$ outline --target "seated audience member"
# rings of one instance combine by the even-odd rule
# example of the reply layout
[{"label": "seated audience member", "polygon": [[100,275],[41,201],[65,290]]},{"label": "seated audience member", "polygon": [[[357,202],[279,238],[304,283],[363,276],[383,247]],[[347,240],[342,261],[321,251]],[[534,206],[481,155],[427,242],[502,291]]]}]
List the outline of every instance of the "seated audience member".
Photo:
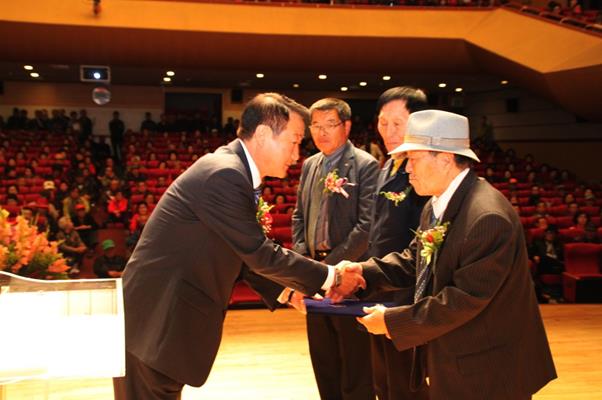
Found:
[{"label": "seated audience member", "polygon": [[575,238],[575,242],[576,241],[584,243],[593,243],[595,244],[600,243],[600,238],[598,237],[596,225],[592,222],[591,221],[586,224],[586,226],[584,232],[584,234],[580,237]]},{"label": "seated audience member", "polygon": [[546,217],[537,217],[537,218],[535,221],[534,226],[535,228],[544,229],[548,229],[549,225],[548,221]]},{"label": "seated audience member", "polygon": [[286,203],[286,198],[284,195],[280,194],[279,194],[274,197],[274,204],[279,205]]},{"label": "seated audience member", "polygon": [[126,181],[135,183],[138,182],[144,182],[147,178],[147,176],[140,171],[140,168],[136,167],[132,167],[129,171],[126,176]]},{"label": "seated audience member", "polygon": [[127,218],[128,200],[123,196],[123,192],[121,190],[117,190],[114,195],[109,201],[107,206],[108,216],[108,222],[117,223],[121,223],[125,225],[127,222]]},{"label": "seated audience member", "polygon": [[575,202],[573,202],[569,204],[567,210],[567,216],[574,217],[576,216],[579,210],[579,207],[577,203]]},{"label": "seated audience member", "polygon": [[575,198],[573,194],[572,193],[568,193],[564,196],[563,203],[563,204],[567,205],[567,206],[575,202]]},{"label": "seated audience member", "polygon": [[528,204],[532,206],[534,206],[539,205],[537,204],[541,202],[541,194],[539,186],[535,185],[533,185],[531,189],[531,195],[530,193]]},{"label": "seated audience member", "polygon": [[83,205],[87,213],[90,211],[90,205],[88,199],[85,197],[80,195],[80,192],[77,186],[73,186],[69,192],[69,196],[63,199],[63,216],[67,216],[71,218],[75,215],[76,207],[78,205]]},{"label": "seated audience member", "polygon": [[149,193],[145,195],[144,200],[148,208],[150,214],[151,211],[152,212],[155,207],[157,203],[156,197],[153,193]]},{"label": "seated audience member", "polygon": [[557,238],[558,234],[555,226],[551,226],[546,229],[543,239],[536,239],[531,246],[530,251],[531,258],[535,265],[535,269],[534,282],[539,302],[548,302],[547,298],[544,293],[548,296],[552,294],[556,297],[560,297],[560,293],[557,293],[558,288],[550,287],[541,279],[541,275],[545,274],[547,275],[551,274],[556,275],[562,274],[564,269],[563,256],[563,246]]},{"label": "seated audience member", "polygon": [[75,213],[72,220],[74,226],[74,230],[76,230],[84,243],[89,249],[93,249],[96,245],[97,241],[96,240],[98,225],[95,220],[92,216],[89,211],[86,210],[84,204],[78,204],[75,208]]},{"label": "seated audience member", "polygon": [[585,228],[588,222],[590,222],[590,218],[588,214],[584,212],[580,211],[581,212],[577,212],[573,219],[573,224],[572,229],[578,229],[585,230]]},{"label": "seated audience member", "polygon": [[127,242],[129,248],[134,248],[141,235],[145,225],[150,215],[150,213],[147,205],[144,201],[137,204],[136,212],[131,218],[129,227],[130,235]]},{"label": "seated audience member", "polygon": [[549,217],[548,208],[545,202],[541,201],[539,201],[536,205],[535,211],[533,215],[533,216],[538,217]]},{"label": "seated audience member", "polygon": [[596,204],[596,197],[591,188],[587,188],[584,192],[584,202],[586,206],[595,206]]},{"label": "seated audience member", "polygon": [[56,240],[59,241],[59,250],[67,260],[67,264],[71,267],[70,274],[77,274],[80,272],[79,268],[83,256],[88,249],[78,234],[74,229],[73,224],[69,217],[64,216],[59,219],[58,224],[59,230],[56,236]]},{"label": "seated audience member", "polygon": [[103,252],[95,261],[93,267],[94,273],[100,278],[120,278],[127,261],[123,256],[116,255],[114,240],[106,239],[101,244]]}]

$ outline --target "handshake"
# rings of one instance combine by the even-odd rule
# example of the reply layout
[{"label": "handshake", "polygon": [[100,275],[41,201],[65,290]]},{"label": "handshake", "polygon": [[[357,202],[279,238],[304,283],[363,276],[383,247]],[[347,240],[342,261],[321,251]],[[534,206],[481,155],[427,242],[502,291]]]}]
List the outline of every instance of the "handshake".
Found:
[{"label": "handshake", "polygon": [[[366,289],[366,282],[362,275],[362,269],[361,264],[348,261],[340,261],[334,268],[334,281],[331,287],[326,291],[326,295],[333,302],[339,302],[351,296],[361,288]],[[305,295],[303,293],[286,288],[279,298],[279,301],[290,304],[293,307],[304,314],[306,313],[304,299]],[[320,294],[316,294],[313,298],[321,298]]]},{"label": "handshake", "polygon": [[366,282],[362,275],[362,268],[361,264],[348,261],[340,261],[335,267],[335,279],[333,284],[330,289],[326,292],[326,296],[334,302],[341,302],[343,299],[352,295],[360,288],[365,289],[366,287]]}]

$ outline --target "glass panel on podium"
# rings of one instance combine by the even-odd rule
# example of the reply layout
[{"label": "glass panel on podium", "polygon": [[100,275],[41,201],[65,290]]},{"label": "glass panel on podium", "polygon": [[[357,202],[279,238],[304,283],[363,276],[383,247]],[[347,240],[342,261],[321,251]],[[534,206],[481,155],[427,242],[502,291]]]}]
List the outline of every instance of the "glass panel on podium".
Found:
[{"label": "glass panel on podium", "polygon": [[120,279],[71,280],[47,281],[30,279],[0,271],[0,367],[0,385],[23,380],[62,378],[97,378],[121,376],[125,375],[125,347],[122,288]]}]

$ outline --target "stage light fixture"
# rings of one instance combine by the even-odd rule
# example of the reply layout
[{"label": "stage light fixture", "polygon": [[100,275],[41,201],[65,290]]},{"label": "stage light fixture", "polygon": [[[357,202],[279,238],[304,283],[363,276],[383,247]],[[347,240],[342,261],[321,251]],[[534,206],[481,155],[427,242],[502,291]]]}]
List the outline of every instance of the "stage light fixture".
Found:
[{"label": "stage light fixture", "polygon": [[102,66],[80,65],[80,81],[85,82],[98,82],[109,83],[111,80],[111,76],[110,67],[106,66]]}]

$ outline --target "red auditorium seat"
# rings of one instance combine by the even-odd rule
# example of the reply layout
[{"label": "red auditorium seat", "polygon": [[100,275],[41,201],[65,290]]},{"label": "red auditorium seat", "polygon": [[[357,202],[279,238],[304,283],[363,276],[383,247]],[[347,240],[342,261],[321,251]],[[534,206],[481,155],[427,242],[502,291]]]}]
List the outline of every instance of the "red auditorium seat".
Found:
[{"label": "red auditorium seat", "polygon": [[565,245],[565,271],[562,276],[563,286],[563,296],[567,302],[598,302],[602,301],[602,273],[600,273],[600,268],[602,253],[602,245],[586,243],[575,243]]},{"label": "red auditorium seat", "polygon": [[261,303],[261,297],[256,293],[243,281],[238,281],[235,285],[232,292],[229,304],[231,305],[243,303]]},{"label": "red auditorium seat", "polygon": [[590,216],[599,216],[600,214],[600,207],[596,206],[582,206],[581,208],[580,206],[580,211],[587,213]]},{"label": "red auditorium seat", "polygon": [[528,230],[527,239],[529,243],[531,243],[536,239],[543,239],[545,229],[541,228],[532,228]]},{"label": "red auditorium seat", "polygon": [[554,216],[563,216],[567,214],[568,210],[568,206],[566,205],[556,205],[558,206],[553,206],[548,209],[549,213]]},{"label": "red auditorium seat", "polygon": [[568,228],[573,225],[573,219],[574,218],[565,216],[563,217],[557,217],[556,220],[556,224],[559,229],[560,229]]},{"label": "red auditorium seat", "polygon": [[535,206],[526,206],[522,207],[522,205],[520,211],[522,216],[531,216],[535,211]]},{"label": "red auditorium seat", "polygon": [[292,241],[292,231],[291,227],[273,227],[271,233],[270,231],[270,235],[274,240],[283,245],[286,243],[291,243]]},{"label": "red auditorium seat", "polygon": [[287,214],[272,214],[273,222],[272,226],[275,228],[278,227],[291,227],[291,215]]},{"label": "red auditorium seat", "polygon": [[584,233],[584,229],[574,228],[568,228],[566,229],[560,229],[558,230],[559,238],[560,241],[566,243],[575,241],[575,239],[579,237],[583,237]]}]

